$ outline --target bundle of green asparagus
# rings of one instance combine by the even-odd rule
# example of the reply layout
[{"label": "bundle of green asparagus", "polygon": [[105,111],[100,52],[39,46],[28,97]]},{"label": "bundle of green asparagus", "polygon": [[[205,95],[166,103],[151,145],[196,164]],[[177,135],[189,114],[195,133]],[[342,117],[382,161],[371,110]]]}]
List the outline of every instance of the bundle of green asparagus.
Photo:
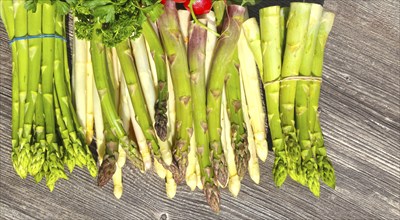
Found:
[{"label": "bundle of green asparagus", "polygon": [[275,157],[273,172],[275,184],[280,187],[286,179],[288,173],[293,180],[309,187],[316,197],[320,194],[320,178],[330,187],[335,188],[335,174],[331,163],[326,154],[318,116],[318,104],[320,90],[324,49],[328,36],[333,24],[334,14],[323,10],[322,6],[318,4],[292,2],[289,8],[282,8],[278,6],[268,7],[260,10],[260,23],[263,58],[263,65],[264,73],[263,79],[268,112],[268,116]]},{"label": "bundle of green asparagus", "polygon": [[[119,199],[122,195],[122,169],[127,158],[133,166],[144,172],[153,168],[159,177],[165,180],[167,196],[173,199],[178,184],[185,182],[192,190],[201,189],[213,211],[220,211],[220,189],[227,187],[235,198],[240,190],[241,181],[247,173],[257,185],[260,181],[259,159],[265,163],[268,153],[268,137],[272,140],[275,157],[273,172],[275,184],[280,188],[288,174],[294,180],[309,187],[315,196],[319,196],[321,178],[329,187],[335,188],[335,174],[325,148],[319,118],[318,108],[324,50],[328,35],[332,27],[334,14],[323,11],[322,5],[307,3],[291,3],[290,7],[271,6],[260,10],[260,27],[255,18],[249,18],[245,7],[258,1],[207,1],[188,0],[184,5],[188,10],[178,10],[175,1],[145,0],[141,1],[123,0],[114,1],[54,0],[49,2],[32,0],[0,0],[2,18],[8,32],[13,53],[13,93],[12,156],[15,170],[24,179],[29,172],[38,182],[44,175],[51,191],[57,178],[66,178],[64,164],[72,171],[75,165],[86,165],[93,176],[98,173],[97,185],[103,186],[113,179],[114,195]],[[75,31],[72,59],[72,80],[70,79],[65,40],[65,14],[70,11],[74,18]],[[97,152],[92,154],[87,145],[97,146]],[[265,125],[267,120],[269,127],[268,132]],[[263,107],[266,100],[266,113]]]},{"label": "bundle of green asparagus", "polygon": [[[57,180],[61,178],[68,179],[64,169],[65,164],[72,173],[75,165],[80,167],[86,166],[92,176],[97,176],[97,168],[89,148],[85,141],[83,129],[77,119],[75,110],[72,104],[70,79],[65,38],[65,15],[50,3],[39,3],[34,7],[21,0],[8,1],[1,0],[1,16],[9,36],[13,56],[12,93],[12,160],[14,168],[21,178],[26,178],[28,174],[34,177],[37,183],[45,176],[47,185],[52,192]],[[25,6],[33,10],[27,11]]]}]

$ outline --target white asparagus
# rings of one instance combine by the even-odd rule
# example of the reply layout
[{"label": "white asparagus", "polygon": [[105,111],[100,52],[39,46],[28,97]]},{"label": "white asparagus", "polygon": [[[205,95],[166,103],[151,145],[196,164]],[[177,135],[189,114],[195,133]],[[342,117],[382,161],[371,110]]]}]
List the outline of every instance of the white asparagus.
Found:
[{"label": "white asparagus", "polygon": [[189,11],[187,10],[178,10],[178,15],[180,27],[183,39],[184,39],[186,47],[189,41],[189,35],[190,21],[191,15]]},{"label": "white asparagus", "polygon": [[174,197],[176,193],[177,185],[174,180],[171,172],[167,170],[166,175],[166,193],[169,199],[170,197],[170,199],[174,198]]},{"label": "white asparagus", "polygon": [[151,71],[154,87],[155,88],[157,88],[158,83],[157,72],[155,64],[155,62],[150,51],[150,49],[148,43],[145,38],[146,49],[147,51],[148,60],[149,58],[149,63]]},{"label": "white asparagus", "polygon": [[128,93],[126,93],[126,85],[123,83],[121,83],[122,70],[120,67],[120,63],[119,61],[116,53],[112,52],[113,68],[113,70],[119,72],[117,73],[112,73],[113,76],[114,74],[115,79],[118,83],[119,91],[118,90],[119,96],[119,100],[118,104],[119,112],[120,119],[121,117],[123,127],[126,132],[129,133],[129,130],[131,122],[131,118],[129,106],[130,98]]},{"label": "white asparagus", "polygon": [[147,108],[153,123],[154,123],[154,116],[155,114],[154,105],[156,101],[156,93],[155,88],[153,82],[150,64],[148,59],[146,46],[143,35],[142,35],[137,38],[131,41],[131,46],[140,82],[143,90],[143,94],[147,105]]},{"label": "white asparagus", "polygon": [[268,154],[268,144],[266,140],[265,123],[265,115],[262,104],[262,98],[261,93],[259,87],[259,80],[257,72],[257,68],[255,60],[252,52],[248,44],[243,31],[242,30],[238,43],[238,52],[242,78],[247,102],[250,119],[251,126],[253,130],[254,134],[258,158],[259,157],[264,163],[266,159]]},{"label": "white asparagus", "polygon": [[257,65],[261,77],[263,80],[263,64],[262,57],[261,42],[261,38],[259,26],[257,22],[256,18],[250,18],[245,21],[242,25],[242,31],[243,31],[248,44],[250,48]]},{"label": "white asparagus", "polygon": [[185,177],[186,183],[190,188],[193,192],[194,191],[197,185],[196,165],[197,164],[198,164],[196,153],[197,149],[196,144],[195,135],[192,135],[191,139],[190,140],[190,146],[188,157],[188,165],[187,165]]},{"label": "white asparagus", "polygon": [[114,196],[118,199],[120,199],[122,195],[123,191],[122,176],[122,169],[126,162],[126,153],[120,145],[119,146],[119,150],[118,159],[116,165],[116,170],[113,176],[114,191]]},{"label": "white asparagus", "polygon": [[243,79],[244,76],[241,73],[242,77],[240,80],[240,85],[242,101],[242,107],[244,119],[246,126],[247,131],[248,147],[250,154],[250,158],[248,162],[248,169],[250,178],[257,184],[259,184],[260,180],[260,174],[259,165],[256,148],[253,131],[251,126],[250,119],[248,111],[247,99],[246,98],[244,90]]},{"label": "white asparagus", "polygon": [[116,169],[114,174],[112,178],[113,182],[114,189],[113,190],[114,196],[118,199],[120,199],[122,196],[123,191],[122,176],[122,169],[117,162],[116,167]]},{"label": "white asparagus", "polygon": [[[217,41],[217,37],[216,35],[209,32],[208,31],[207,38],[206,46],[205,69],[206,76],[205,78],[207,83],[208,81],[208,77],[212,61],[214,49]],[[207,20],[207,27],[211,29],[212,30],[217,31],[216,23],[215,19],[215,15],[213,11],[211,11],[205,15],[205,17]]]},{"label": "white asparagus", "polygon": [[[225,87],[224,86],[222,93],[221,116],[222,121],[221,126],[222,130],[221,131],[222,139],[225,139],[225,144],[222,144],[223,149],[225,158],[227,163],[229,175],[228,188],[231,193],[236,198],[238,194],[241,186],[239,177],[237,173],[237,167],[236,167],[234,151],[232,146],[231,137],[231,126],[227,110],[227,103],[226,98]],[[222,186],[220,187],[224,187],[226,186]]]},{"label": "white asparagus", "polygon": [[93,97],[93,93],[87,91],[93,91],[94,80],[93,75],[93,70],[90,52],[90,41],[87,41],[86,50],[87,61],[86,72],[86,81],[85,79],[86,87],[86,139],[86,144],[90,144],[93,138],[94,132],[93,127],[94,129],[94,116]]},{"label": "white asparagus", "polygon": [[[86,132],[86,93],[92,92],[87,90],[86,89],[86,80],[87,58],[87,52],[88,52],[85,40],[80,40],[74,34],[73,53],[73,58],[72,56],[74,66],[72,74],[73,74],[72,81],[73,92],[75,100],[76,111],[79,122]],[[77,19],[75,17],[75,22]]]},{"label": "white asparagus", "polygon": [[158,176],[162,179],[165,179],[166,177],[167,170],[164,168],[162,164],[161,164],[156,160],[154,160],[154,170]]}]

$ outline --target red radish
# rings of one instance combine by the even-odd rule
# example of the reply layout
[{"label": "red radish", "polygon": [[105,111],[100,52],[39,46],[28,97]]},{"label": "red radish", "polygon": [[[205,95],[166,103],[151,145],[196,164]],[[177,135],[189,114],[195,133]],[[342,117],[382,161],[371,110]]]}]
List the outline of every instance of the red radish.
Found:
[{"label": "red radish", "polygon": [[161,4],[163,4],[163,6],[166,2],[166,0],[161,0]]},{"label": "red radish", "polygon": [[[192,6],[193,10],[196,15],[200,15],[208,13],[211,9],[212,5],[212,0],[195,0],[195,1]],[[189,4],[190,4],[190,0],[186,0],[184,3],[184,7],[188,10],[190,11]]]},{"label": "red radish", "polygon": [[174,2],[179,3],[183,3],[187,0],[174,0]]}]

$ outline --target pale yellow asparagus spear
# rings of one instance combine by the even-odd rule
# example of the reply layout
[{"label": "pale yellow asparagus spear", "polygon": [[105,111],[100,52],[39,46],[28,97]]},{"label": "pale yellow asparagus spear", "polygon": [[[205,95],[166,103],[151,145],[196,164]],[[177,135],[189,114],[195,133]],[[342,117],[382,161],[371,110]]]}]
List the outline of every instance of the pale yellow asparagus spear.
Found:
[{"label": "pale yellow asparagus spear", "polygon": [[244,31],[243,30],[239,38],[238,47],[238,52],[242,77],[244,88],[245,93],[247,100],[248,109],[250,118],[250,122],[253,130],[257,152],[258,157],[263,161],[265,161],[267,157],[268,153],[268,144],[266,140],[265,123],[265,115],[262,104],[262,98],[261,93],[259,87],[259,77],[257,73],[256,61],[255,60],[252,52],[246,40]]},{"label": "pale yellow asparagus spear", "polygon": [[151,71],[154,87],[157,88],[158,83],[157,72],[154,59],[152,57],[148,43],[145,38],[146,49],[147,51],[148,60],[149,58],[149,63]]},{"label": "pale yellow asparagus spear", "polygon": [[166,177],[167,170],[163,167],[164,166],[157,161],[159,160],[154,160],[154,170],[156,173],[161,179],[165,179]]},{"label": "pale yellow asparagus spear", "polygon": [[[94,132],[93,127],[94,129],[94,118],[93,97],[93,92],[86,92],[86,144],[90,144],[93,138]],[[90,53],[90,43],[88,40],[86,43],[87,50],[86,54],[87,56],[86,77],[86,81],[85,79],[86,87],[86,91],[93,91],[94,82],[93,77],[93,70],[91,58]]]},{"label": "pale yellow asparagus spear", "polygon": [[223,88],[222,95],[221,116],[223,123],[224,124],[221,124],[222,131],[221,132],[222,137],[225,138],[225,145],[226,146],[222,145],[224,153],[225,158],[227,162],[228,169],[229,175],[228,188],[231,193],[236,198],[240,190],[241,185],[239,177],[237,173],[237,169],[235,161],[235,157],[234,152],[231,141],[231,129],[230,131],[231,126],[227,110],[225,87]]},{"label": "pale yellow asparagus spear", "polygon": [[189,11],[187,10],[178,10],[178,14],[180,27],[183,39],[184,39],[185,44],[186,48],[189,41],[189,35],[190,21],[191,15]]},{"label": "pale yellow asparagus spear", "polygon": [[261,78],[263,78],[263,64],[262,59],[261,42],[260,31],[259,27],[255,18],[250,18],[245,21],[242,25],[242,31],[243,31],[249,47],[250,47],[252,53],[255,60],[257,64],[258,68]]},{"label": "pale yellow asparagus spear", "polygon": [[191,139],[190,140],[190,147],[188,157],[188,164],[186,170],[186,175],[185,177],[186,183],[190,188],[193,192],[194,191],[197,185],[196,165],[197,164],[198,164],[196,153],[197,149],[196,144],[195,135],[192,135]]},{"label": "pale yellow asparagus spear", "polygon": [[[74,67],[73,70],[73,75],[72,79],[75,102],[77,116],[80,123],[83,128],[86,129],[86,93],[92,92],[87,90],[86,89],[86,80],[87,58],[87,54],[88,52],[85,40],[79,40],[74,34],[73,55],[73,63]],[[92,79],[89,80],[92,81]]]},{"label": "pale yellow asparagus spear", "polygon": [[166,192],[167,196],[171,199],[174,198],[174,197],[176,193],[177,185],[174,180],[172,173],[170,171],[166,170]]},{"label": "pale yellow asparagus spear", "polygon": [[242,76],[240,81],[240,85],[242,101],[242,106],[245,124],[246,124],[248,143],[248,147],[250,154],[250,158],[248,162],[248,169],[250,177],[256,184],[259,184],[260,178],[259,164],[257,154],[253,131],[251,126],[250,119],[248,111],[248,108],[246,96],[244,90],[243,81],[243,77],[245,77],[241,74]]},{"label": "pale yellow asparagus spear", "polygon": [[[208,81],[208,77],[213,56],[214,49],[217,41],[217,36],[208,32],[207,36],[206,49],[205,66],[206,80],[206,84]],[[207,21],[207,27],[212,30],[217,31],[215,16],[214,12],[212,11],[211,11],[204,16]]]},{"label": "pale yellow asparagus spear", "polygon": [[126,160],[126,153],[121,146],[119,146],[119,150],[118,159],[116,165],[116,170],[113,176],[114,191],[114,196],[118,199],[120,199],[122,195],[123,191],[122,176],[122,169],[125,164]]}]

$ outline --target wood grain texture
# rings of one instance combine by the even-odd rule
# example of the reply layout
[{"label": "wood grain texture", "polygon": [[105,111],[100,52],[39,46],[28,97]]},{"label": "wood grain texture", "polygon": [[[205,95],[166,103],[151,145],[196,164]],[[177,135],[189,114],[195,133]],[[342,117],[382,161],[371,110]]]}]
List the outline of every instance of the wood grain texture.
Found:
[{"label": "wood grain texture", "polygon": [[[111,184],[100,190],[86,170],[76,169],[72,174],[69,181],[60,181],[53,192],[49,192],[44,183],[35,184],[32,178],[21,180],[14,171],[10,160],[11,142],[11,55],[3,25],[0,21],[0,114],[1,120],[0,147],[0,219],[7,219],[214,219],[389,219],[400,219],[399,181],[400,177],[399,157],[400,147],[400,91],[399,0],[380,1],[364,0],[355,1],[345,0],[325,0],[325,8],[337,14],[333,29],[327,45],[321,97],[322,125],[329,156],[333,162],[337,175],[337,186],[336,191],[322,185],[320,199],[315,198],[307,189],[288,179],[281,190],[274,186],[271,172],[274,153],[270,154],[266,163],[261,165],[261,185],[254,185],[247,176],[242,185],[242,189],[237,199],[231,197],[227,191],[223,191],[221,213],[217,215],[211,212],[200,191],[191,192],[187,186],[179,186],[176,197],[170,201],[164,193],[164,183],[153,173],[142,174],[138,171],[124,168],[124,194],[119,201],[113,197]],[[257,8],[252,8],[251,14],[257,14]]]}]

